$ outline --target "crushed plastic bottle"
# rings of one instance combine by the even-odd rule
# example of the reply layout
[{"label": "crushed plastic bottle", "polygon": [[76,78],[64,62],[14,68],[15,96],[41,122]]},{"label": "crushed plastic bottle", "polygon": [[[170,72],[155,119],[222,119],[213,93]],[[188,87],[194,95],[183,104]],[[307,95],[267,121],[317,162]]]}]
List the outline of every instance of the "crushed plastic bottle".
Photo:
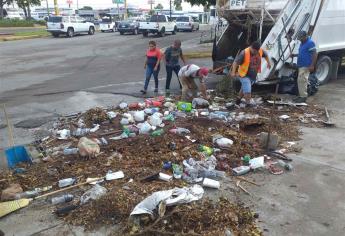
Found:
[{"label": "crushed plastic bottle", "polygon": [[164,130],[163,129],[159,129],[154,131],[151,133],[151,136],[156,137],[157,136],[161,136],[164,132]]},{"label": "crushed plastic bottle", "polygon": [[173,121],[171,122],[175,121],[174,115],[173,114],[169,114],[164,117],[163,118],[164,121]]},{"label": "crushed plastic bottle", "polygon": [[225,172],[223,171],[219,171],[214,169],[210,170],[205,169],[201,169],[199,172],[199,177],[209,178],[213,179],[217,179],[224,178],[225,176]]},{"label": "crushed plastic bottle", "polygon": [[76,137],[83,136],[84,136],[90,133],[91,132],[90,130],[92,129],[88,128],[79,128],[73,132],[73,136],[78,136]]},{"label": "crushed plastic bottle", "polygon": [[55,205],[57,204],[69,202],[73,200],[74,196],[71,194],[67,194],[57,197],[55,197],[50,200],[51,202],[51,204]]},{"label": "crushed plastic bottle", "polygon": [[294,168],[293,167],[291,164],[287,163],[282,160],[278,160],[278,164],[286,170],[290,171]]},{"label": "crushed plastic bottle", "polygon": [[66,187],[72,185],[76,182],[76,178],[67,178],[65,179],[59,180],[58,182],[58,186],[61,188]]},{"label": "crushed plastic bottle", "polygon": [[228,121],[227,117],[223,114],[215,113],[217,112],[211,112],[209,115],[209,119],[213,119],[220,120]]},{"label": "crushed plastic bottle", "polygon": [[181,179],[182,177],[183,171],[183,167],[177,164],[172,164],[173,171],[173,175],[175,179]]},{"label": "crushed plastic bottle", "polygon": [[191,133],[190,130],[189,130],[185,128],[177,127],[179,128],[171,129],[169,131],[170,133],[182,135]]},{"label": "crushed plastic bottle", "polygon": [[192,107],[195,108],[198,106],[207,107],[209,106],[209,102],[206,100],[202,98],[194,98],[192,101]]},{"label": "crushed plastic bottle", "polygon": [[66,148],[63,150],[63,154],[66,155],[70,155],[77,154],[79,150],[78,148]]}]

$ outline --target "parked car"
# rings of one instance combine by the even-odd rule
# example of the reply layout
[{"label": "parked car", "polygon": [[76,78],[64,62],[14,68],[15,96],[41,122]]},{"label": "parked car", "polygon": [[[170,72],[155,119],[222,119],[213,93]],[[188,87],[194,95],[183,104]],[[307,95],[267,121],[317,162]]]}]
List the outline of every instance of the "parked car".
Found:
[{"label": "parked car", "polygon": [[147,37],[149,33],[157,34],[162,37],[164,37],[166,32],[171,32],[172,34],[176,34],[177,30],[176,26],[176,22],[170,21],[168,17],[164,15],[153,15],[148,22],[140,22],[139,30],[142,32],[144,37]]},{"label": "parked car", "polygon": [[179,16],[181,17],[177,17],[176,22],[177,30],[180,31],[188,31],[192,32],[194,30],[199,30],[199,22],[195,20],[190,16]]},{"label": "parked car", "polygon": [[93,35],[95,32],[95,28],[94,24],[90,22],[86,22],[85,19],[82,18],[78,16],[51,16],[48,18],[47,25],[47,31],[51,33],[54,37],[59,37],[60,34],[64,34],[68,37],[72,37],[77,34],[86,33],[90,34],[88,35]]},{"label": "parked car", "polygon": [[101,31],[101,32],[112,31],[110,32],[115,32],[117,29],[116,18],[114,14],[107,13],[101,16],[101,22],[99,23],[99,27]]},{"label": "parked car", "polygon": [[135,35],[137,35],[139,31],[139,22],[133,19],[127,19],[129,20],[121,21],[118,26],[118,30],[122,36],[125,33],[131,33]]}]

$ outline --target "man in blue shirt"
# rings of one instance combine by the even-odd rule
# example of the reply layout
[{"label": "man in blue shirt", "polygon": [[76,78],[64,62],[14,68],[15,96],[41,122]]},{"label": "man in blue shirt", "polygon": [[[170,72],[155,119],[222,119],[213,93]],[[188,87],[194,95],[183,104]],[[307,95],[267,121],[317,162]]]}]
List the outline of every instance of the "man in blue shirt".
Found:
[{"label": "man in blue shirt", "polygon": [[294,56],[298,56],[297,65],[299,69],[297,82],[298,84],[299,97],[293,100],[295,101],[293,102],[299,103],[306,102],[308,94],[307,91],[308,80],[310,73],[314,71],[317,58],[317,55],[315,43],[308,36],[306,31],[302,31],[298,34],[298,38],[301,42],[298,55],[291,55]]}]

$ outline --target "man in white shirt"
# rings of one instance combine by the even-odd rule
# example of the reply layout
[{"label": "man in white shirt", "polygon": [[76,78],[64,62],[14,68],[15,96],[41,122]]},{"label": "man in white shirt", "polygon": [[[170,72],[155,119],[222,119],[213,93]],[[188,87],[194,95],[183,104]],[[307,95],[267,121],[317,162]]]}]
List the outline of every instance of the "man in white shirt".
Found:
[{"label": "man in white shirt", "polygon": [[200,83],[200,90],[202,97],[207,98],[205,80],[207,78],[209,70],[207,70],[209,69],[204,67],[200,68],[199,66],[192,64],[184,66],[179,70],[178,76],[182,86],[182,100],[187,101],[188,99],[188,93],[190,90],[192,94],[192,98],[197,97],[198,87],[196,84],[194,79],[199,79]]}]

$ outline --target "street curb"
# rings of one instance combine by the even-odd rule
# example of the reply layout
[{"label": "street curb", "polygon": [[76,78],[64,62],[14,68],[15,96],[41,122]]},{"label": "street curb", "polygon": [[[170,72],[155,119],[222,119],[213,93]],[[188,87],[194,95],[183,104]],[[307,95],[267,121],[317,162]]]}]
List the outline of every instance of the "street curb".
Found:
[{"label": "street curb", "polygon": [[31,36],[12,36],[8,37],[0,38],[0,41],[5,41],[3,42],[10,41],[15,41],[20,40],[31,39],[40,38],[49,37],[47,36],[37,35],[33,35]]}]

